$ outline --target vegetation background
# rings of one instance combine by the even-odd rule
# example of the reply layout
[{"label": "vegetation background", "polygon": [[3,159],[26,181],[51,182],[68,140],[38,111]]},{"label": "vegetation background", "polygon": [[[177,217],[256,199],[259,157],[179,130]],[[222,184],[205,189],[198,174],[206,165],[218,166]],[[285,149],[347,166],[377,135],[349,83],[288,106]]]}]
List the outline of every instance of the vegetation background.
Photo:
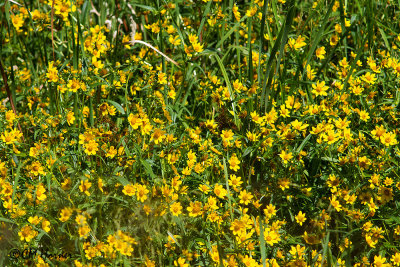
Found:
[{"label": "vegetation background", "polygon": [[[399,86],[400,2],[391,0],[383,1],[342,0],[338,1],[253,0],[249,1],[187,0],[127,1],[73,0],[8,0],[0,2],[0,58],[1,84],[0,100],[0,266],[391,266],[400,266],[400,214],[399,204],[400,187],[398,134],[400,93]],[[31,255],[22,254],[25,248],[38,252]]]}]

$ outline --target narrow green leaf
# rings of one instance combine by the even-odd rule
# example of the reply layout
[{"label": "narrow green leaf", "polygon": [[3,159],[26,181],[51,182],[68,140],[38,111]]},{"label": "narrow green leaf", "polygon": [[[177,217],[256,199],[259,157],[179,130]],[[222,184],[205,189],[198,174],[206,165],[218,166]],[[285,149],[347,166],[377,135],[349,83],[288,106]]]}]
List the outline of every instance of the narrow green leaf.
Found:
[{"label": "narrow green leaf", "polygon": [[217,61],[223,74],[224,78],[230,94],[230,99],[232,102],[232,108],[235,124],[236,126],[240,128],[240,122],[238,119],[236,112],[236,104],[234,100],[234,92],[225,68],[219,56],[215,53],[213,54]]},{"label": "narrow green leaf", "polygon": [[114,106],[121,114],[125,115],[125,111],[123,107],[118,103],[114,101],[110,100],[105,100]]},{"label": "narrow green leaf", "polygon": [[148,161],[147,161],[143,159],[140,160],[140,161],[144,167],[147,174],[151,176],[151,178],[154,178],[152,179],[156,178],[156,176],[153,171],[151,166]]},{"label": "narrow green leaf", "polygon": [[[322,23],[318,32],[315,32],[317,33],[313,35],[312,40],[310,40],[312,43],[312,45],[307,55],[306,62],[305,66],[307,66],[309,63],[315,51],[317,46],[321,40],[324,35],[323,34],[324,30],[325,32],[325,27],[327,23],[332,10],[333,4],[334,6],[335,1],[331,1],[331,3],[328,7],[328,9],[325,15]],[[305,67],[302,74],[303,78],[306,72],[306,67]]]},{"label": "narrow green leaf", "polygon": [[240,25],[240,23],[244,21],[245,18],[247,18],[247,16],[243,16],[240,21],[235,23],[235,24],[221,39],[217,44],[216,47],[217,48],[221,47],[223,43],[226,39],[230,37],[230,35],[236,31],[237,31],[237,29]]},{"label": "narrow green leaf", "polygon": [[390,46],[386,35],[384,31],[380,28],[378,28],[380,32],[386,47],[386,48],[390,50],[391,48],[391,46]]},{"label": "narrow green leaf", "polygon": [[233,222],[233,212],[231,200],[232,196],[231,197],[230,190],[228,180],[228,171],[227,169],[225,157],[224,156],[223,161],[224,171],[226,187],[227,189],[228,198],[228,202],[230,209],[231,222],[232,220]]},{"label": "narrow green leaf", "polygon": [[310,139],[312,136],[310,133],[302,142],[296,150],[296,154],[300,153],[300,152],[304,147]]},{"label": "narrow green leaf", "polygon": [[114,176],[115,180],[116,179],[124,186],[130,183],[127,179],[121,176]]},{"label": "narrow green leaf", "polygon": [[213,1],[208,1],[207,5],[203,14],[201,22],[198,30],[197,35],[199,37],[203,28],[208,14],[210,10],[211,5]]},{"label": "narrow green leaf", "polygon": [[261,97],[261,108],[265,107],[264,108],[264,112],[266,112],[268,106],[270,90],[266,90],[270,85],[272,81],[270,74],[271,69],[274,58],[278,51],[279,46],[279,55],[277,60],[275,73],[277,73],[279,66],[280,60],[283,54],[285,45],[286,45],[289,30],[294,18],[295,12],[295,8],[294,1],[291,1],[290,8],[284,24],[279,33],[273,48],[272,49],[267,65],[266,70],[266,74],[264,78]]},{"label": "narrow green leaf", "polygon": [[264,235],[264,230],[263,223],[261,219],[261,217],[259,220],[260,234],[259,238],[260,242],[261,257],[261,261],[263,265],[263,267],[266,267],[266,247]]}]

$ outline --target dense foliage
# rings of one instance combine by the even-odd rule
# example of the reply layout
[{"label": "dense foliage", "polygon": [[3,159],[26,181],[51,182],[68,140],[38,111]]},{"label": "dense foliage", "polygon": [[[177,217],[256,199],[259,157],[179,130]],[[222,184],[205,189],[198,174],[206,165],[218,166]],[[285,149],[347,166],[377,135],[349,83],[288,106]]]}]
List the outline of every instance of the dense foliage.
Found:
[{"label": "dense foliage", "polygon": [[0,55],[1,59],[0,124],[0,265],[13,266],[400,266],[400,260],[400,152],[399,148],[400,62],[398,47],[400,43],[400,10],[397,1],[241,0],[139,0],[135,1],[69,0],[33,1],[7,0],[0,3]]}]

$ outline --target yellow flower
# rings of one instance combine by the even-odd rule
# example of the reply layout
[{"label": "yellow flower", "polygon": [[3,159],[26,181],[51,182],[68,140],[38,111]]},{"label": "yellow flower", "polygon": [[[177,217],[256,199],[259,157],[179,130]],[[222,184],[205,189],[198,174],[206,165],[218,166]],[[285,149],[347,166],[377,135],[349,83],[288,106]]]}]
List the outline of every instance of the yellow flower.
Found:
[{"label": "yellow flower", "polygon": [[326,133],[324,133],[321,135],[325,142],[329,143],[327,144],[332,144],[339,140],[340,136],[341,135],[333,130],[327,130]]},{"label": "yellow flower", "polygon": [[305,46],[306,46],[306,43],[303,41],[305,41],[305,37],[302,37],[301,35],[299,36],[298,36],[296,40],[292,38],[289,39],[288,43],[290,47],[295,49],[296,51]]},{"label": "yellow flower", "polygon": [[187,211],[189,212],[189,216],[192,217],[196,217],[202,214],[202,203],[198,201],[194,202],[190,202],[189,207],[187,207]]},{"label": "yellow flower", "polygon": [[289,162],[293,157],[293,153],[291,152],[287,153],[286,151],[282,151],[279,155],[285,164]]},{"label": "yellow flower", "polygon": [[23,14],[19,14],[15,15],[12,14],[10,17],[13,24],[17,31],[18,32],[20,32],[20,28],[23,26],[24,20]]},{"label": "yellow flower", "polygon": [[207,194],[211,191],[210,186],[208,183],[207,184],[203,184],[199,185],[199,190],[205,194]]},{"label": "yellow flower", "polygon": [[179,256],[178,260],[175,260],[174,262],[174,266],[181,267],[189,267],[189,264],[187,264],[184,258],[180,257]]},{"label": "yellow flower", "polygon": [[41,175],[45,175],[46,171],[45,173],[44,168],[40,163],[41,162],[36,161],[32,163],[30,167],[30,172],[35,176]]},{"label": "yellow flower", "polygon": [[271,218],[276,215],[276,208],[273,204],[269,204],[266,208],[266,209],[263,210],[265,215],[267,218]]},{"label": "yellow flower", "polygon": [[219,263],[219,260],[220,258],[217,245],[213,245],[211,251],[209,253],[211,257],[211,258],[215,263]]},{"label": "yellow flower", "polygon": [[46,199],[48,197],[45,194],[46,191],[45,188],[42,183],[39,183],[36,191],[36,196],[38,200],[42,201]]},{"label": "yellow flower", "polygon": [[83,134],[80,134],[79,137],[79,144],[85,145],[84,144],[89,142],[91,142],[89,141],[94,140],[95,136],[91,131],[87,131]]},{"label": "yellow flower", "polygon": [[303,122],[301,122],[296,119],[296,120],[291,122],[292,127],[296,130],[299,131],[305,131],[309,125],[307,124],[303,124]]},{"label": "yellow flower", "polygon": [[148,195],[149,191],[146,187],[145,185],[140,185],[140,184],[136,186],[136,197],[138,201],[143,202],[148,198],[147,193]]},{"label": "yellow flower", "polygon": [[50,227],[50,222],[48,220],[44,219],[42,222],[42,225],[41,226],[44,231],[48,233],[49,232],[51,228]]},{"label": "yellow flower", "polygon": [[80,89],[81,85],[79,81],[80,80],[78,80],[74,78],[74,79],[68,81],[67,88],[68,86],[69,91],[73,92],[77,92],[78,89]]},{"label": "yellow flower", "polygon": [[181,44],[181,40],[180,40],[178,35],[174,37],[174,36],[171,35],[169,38],[169,42],[175,46],[177,46]]},{"label": "yellow flower", "polygon": [[192,45],[195,52],[199,53],[203,51],[204,49],[203,50],[203,45],[199,44],[201,43],[195,42],[197,43],[193,43]]},{"label": "yellow flower", "polygon": [[255,142],[258,141],[259,137],[259,135],[255,133],[253,133],[249,131],[246,133],[246,137],[247,137],[249,141]]},{"label": "yellow flower", "polygon": [[27,225],[28,226],[24,226],[18,234],[20,236],[20,240],[23,241],[29,242],[34,238],[36,237],[38,233],[34,230],[33,231],[32,227]]},{"label": "yellow flower", "polygon": [[57,82],[58,80],[58,73],[57,68],[53,66],[54,64],[54,62],[52,61],[48,63],[50,64],[49,65],[47,70],[46,77],[47,77],[49,82]]},{"label": "yellow flower", "polygon": [[231,224],[230,230],[232,231],[234,235],[239,235],[244,231],[246,230],[246,226],[244,222],[240,220],[235,219]]},{"label": "yellow flower", "polygon": [[87,238],[89,236],[90,230],[90,228],[87,224],[83,226],[78,228],[78,231],[80,238]]},{"label": "yellow flower", "polygon": [[391,260],[395,266],[400,266],[400,254],[398,251],[396,254],[392,256]]},{"label": "yellow flower", "polygon": [[351,87],[352,92],[356,95],[361,95],[364,90],[364,88],[360,86],[355,86]]},{"label": "yellow flower", "polygon": [[366,74],[362,76],[362,80],[369,84],[373,85],[376,82],[377,78],[374,73],[370,74],[372,73],[368,72]]},{"label": "yellow flower", "polygon": [[398,143],[396,139],[396,134],[394,133],[388,132],[384,132],[380,137],[380,142],[386,146],[395,145]]},{"label": "yellow flower", "polygon": [[153,126],[151,125],[149,120],[147,119],[142,119],[141,132],[142,135],[145,135],[150,134],[150,133],[153,128]]},{"label": "yellow flower", "polygon": [[158,76],[158,80],[159,84],[165,84],[163,85],[167,84],[167,78],[165,73],[161,72]]},{"label": "yellow flower", "polygon": [[240,203],[246,205],[247,205],[252,201],[250,200],[254,197],[253,196],[250,192],[245,191],[247,190],[242,190],[244,191],[241,191],[239,195]]},{"label": "yellow flower", "polygon": [[73,210],[71,208],[65,207],[67,208],[62,209],[60,213],[60,218],[58,219],[62,222],[66,222],[71,217]]},{"label": "yellow flower", "polygon": [[136,187],[134,185],[128,184],[126,186],[125,184],[123,191],[122,191],[125,195],[132,196],[136,194]]},{"label": "yellow flower", "polygon": [[170,89],[168,93],[168,97],[174,100],[175,100],[176,96],[176,91],[174,89]]},{"label": "yellow flower", "polygon": [[75,112],[69,111],[67,115],[67,122],[69,126],[75,121],[75,118],[74,113]]},{"label": "yellow flower", "polygon": [[34,216],[35,217],[30,216],[28,219],[28,222],[34,225],[36,225],[40,223],[43,218],[42,217]]},{"label": "yellow flower", "polygon": [[107,157],[111,158],[111,159],[115,157],[116,154],[117,156],[118,151],[113,147],[115,146],[110,146],[109,150],[107,151],[106,156]]},{"label": "yellow flower", "polygon": [[196,35],[194,34],[189,34],[188,37],[190,43],[196,43],[198,40]]},{"label": "yellow flower", "polygon": [[330,201],[331,205],[335,208],[336,211],[341,211],[342,209],[342,207],[340,203],[336,198],[336,196],[332,196]]},{"label": "yellow flower", "polygon": [[228,142],[232,141],[233,139],[233,135],[234,135],[233,131],[229,129],[230,130],[222,130],[221,136],[223,141]]},{"label": "yellow flower", "polygon": [[381,257],[379,254],[378,256],[374,256],[374,267],[381,267],[390,266],[390,264],[385,264],[386,260],[386,258],[385,257]]},{"label": "yellow flower", "polygon": [[173,216],[179,216],[182,212],[182,207],[180,203],[178,202],[173,203],[170,207],[170,212],[171,212]]},{"label": "yellow flower", "polygon": [[236,20],[239,21],[240,21],[241,17],[241,14],[240,14],[238,6],[235,4],[234,5],[232,10]]},{"label": "yellow flower", "polygon": [[290,110],[286,108],[286,106],[285,105],[281,105],[280,108],[280,115],[285,118],[291,117],[290,116]]},{"label": "yellow flower", "polygon": [[279,186],[281,189],[281,190],[285,191],[284,190],[289,188],[290,184],[290,180],[287,178],[283,178],[278,181]]},{"label": "yellow flower", "polygon": [[95,155],[97,153],[98,149],[98,144],[95,140],[91,140],[86,144],[84,145],[85,149],[85,153],[88,155]]},{"label": "yellow flower", "polygon": [[18,131],[20,130],[13,129],[15,130],[11,130],[10,132],[6,130],[2,133],[1,138],[4,143],[8,144],[12,144],[18,141],[18,140],[22,135],[23,134]]},{"label": "yellow flower", "polygon": [[101,192],[104,193],[103,186],[104,186],[103,181],[100,177],[98,180],[98,187]]},{"label": "yellow flower", "polygon": [[272,246],[276,243],[277,243],[281,240],[279,234],[276,230],[270,229],[272,228],[266,227],[264,231],[264,236],[266,243]]},{"label": "yellow flower", "polygon": [[327,92],[326,91],[330,88],[327,86],[325,86],[325,81],[319,82],[318,80],[316,84],[312,84],[313,89],[312,92],[314,94],[317,96],[327,96]]},{"label": "yellow flower", "polygon": [[75,219],[75,221],[79,226],[83,226],[87,224],[87,220],[85,216],[81,214],[78,214]]},{"label": "yellow flower", "polygon": [[81,180],[80,186],[79,187],[80,191],[85,193],[88,196],[90,196],[90,192],[88,191],[89,189],[92,185],[92,183],[87,180]]},{"label": "yellow flower", "polygon": [[164,140],[166,136],[165,135],[166,132],[158,128],[156,128],[153,133],[151,137],[150,141],[154,141],[155,144],[159,144],[160,143]]},{"label": "yellow flower", "polygon": [[15,113],[11,110],[10,110],[6,112],[5,117],[8,123],[12,124],[13,122],[16,118],[16,117]]},{"label": "yellow flower", "polygon": [[367,112],[363,110],[362,109],[359,113],[360,118],[361,120],[366,122],[367,121],[368,121],[370,117],[368,112]]},{"label": "yellow flower", "polygon": [[225,198],[223,197],[227,194],[227,190],[222,187],[224,186],[217,184],[216,184],[214,188],[214,192],[216,196],[220,198]]},{"label": "yellow flower", "polygon": [[306,220],[306,217],[304,213],[301,212],[303,211],[299,211],[299,213],[295,216],[296,222],[300,224],[301,227],[302,225]]},{"label": "yellow flower", "polygon": [[317,58],[322,59],[326,58],[325,57],[326,51],[325,52],[325,48],[323,45],[321,48],[320,46],[317,50],[316,48],[316,54]]},{"label": "yellow flower", "polygon": [[206,209],[217,210],[218,208],[217,203],[217,199],[215,197],[211,196],[209,198],[208,196],[206,207],[208,208]]},{"label": "yellow flower", "polygon": [[299,244],[295,246],[291,246],[291,247],[290,251],[289,251],[292,256],[296,258],[302,258],[304,254],[305,248],[306,247],[300,246]]},{"label": "yellow flower", "polygon": [[333,46],[334,46],[338,43],[339,39],[337,35],[332,35],[330,38],[330,45]]},{"label": "yellow flower", "polygon": [[69,0],[63,0],[59,1],[56,1],[54,6],[55,12],[56,15],[60,15],[65,22],[68,22],[68,17],[69,13],[77,11],[76,10],[76,6],[72,4],[71,3]]},{"label": "yellow flower", "polygon": [[103,103],[98,107],[100,108],[98,108],[102,116],[106,116],[108,113],[109,107],[110,107],[108,103]]},{"label": "yellow flower", "polygon": [[239,164],[241,163],[237,157],[236,154],[233,154],[229,160],[229,164],[230,164],[229,168],[234,171],[236,172],[236,171],[240,169],[240,168]]},{"label": "yellow flower", "polygon": [[138,115],[133,115],[132,113],[128,116],[128,120],[130,124],[133,129],[137,129],[142,125],[142,121],[139,117]]},{"label": "yellow flower", "polygon": [[228,184],[234,188],[232,189],[235,189],[239,187],[240,187],[243,182],[241,181],[241,177],[239,177],[233,174],[234,175],[230,175],[230,179],[228,180]]}]

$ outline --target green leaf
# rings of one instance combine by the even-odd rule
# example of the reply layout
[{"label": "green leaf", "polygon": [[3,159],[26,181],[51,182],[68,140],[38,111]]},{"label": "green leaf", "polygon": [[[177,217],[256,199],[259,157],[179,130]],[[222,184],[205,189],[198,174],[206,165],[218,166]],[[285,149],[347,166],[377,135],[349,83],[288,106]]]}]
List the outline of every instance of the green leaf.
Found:
[{"label": "green leaf", "polygon": [[310,133],[302,142],[296,150],[296,154],[298,154],[304,147],[310,139],[312,135]]},{"label": "green leaf", "polygon": [[236,105],[234,99],[234,92],[229,78],[226,71],[225,67],[222,62],[219,56],[215,53],[213,54],[217,61],[223,74],[225,82],[226,82],[230,94],[230,98],[232,102],[232,107],[235,124],[236,126],[240,128],[240,122],[238,119],[235,109],[236,109]]},{"label": "green leaf", "polygon": [[261,258],[261,261],[263,265],[263,267],[266,267],[266,246],[265,242],[264,233],[263,223],[261,219],[259,219],[260,234],[259,238],[260,242]]},{"label": "green leaf", "polygon": [[146,5],[138,4],[134,3],[131,3],[132,6],[141,8],[147,10],[152,11],[150,12],[156,13],[157,11],[158,10],[154,7]]},{"label": "green leaf", "polygon": [[130,182],[125,178],[121,176],[114,176],[115,180],[116,179],[124,186],[128,184],[130,184]]},{"label": "green leaf", "polygon": [[230,37],[230,35],[236,31],[237,31],[237,29],[240,25],[240,23],[244,21],[245,18],[247,18],[247,16],[243,16],[240,21],[235,23],[235,24],[221,39],[218,43],[217,42],[216,48],[219,48],[228,37]]},{"label": "green leaf", "polygon": [[[332,1],[330,5],[329,5],[323,21],[320,27],[319,31],[314,34],[312,40],[312,45],[307,55],[306,64],[304,65],[307,66],[308,65],[315,50],[317,46],[321,40],[323,36],[323,32],[325,31],[325,27],[327,23],[335,1]],[[306,72],[306,67],[305,67],[303,71],[303,78]]]},{"label": "green leaf", "polygon": [[156,176],[153,171],[151,166],[147,160],[141,159],[140,160],[140,161],[144,167],[147,174],[151,176],[150,177],[154,179],[155,177],[156,179]]},{"label": "green leaf", "polygon": [[10,223],[15,224],[15,222],[11,220],[6,218],[0,217],[0,221]]},{"label": "green leaf", "polygon": [[120,113],[125,115],[125,111],[123,107],[118,103],[114,101],[110,100],[105,100],[114,106]]},{"label": "green leaf", "polygon": [[207,5],[204,12],[202,16],[202,18],[197,34],[198,38],[199,37],[204,26],[205,21],[209,12],[211,5],[213,1],[208,1]]},{"label": "green leaf", "polygon": [[278,58],[276,62],[276,67],[275,74],[278,71],[280,63],[281,57],[283,56],[284,48],[286,44],[290,27],[294,19],[295,11],[295,7],[294,2],[296,1],[291,1],[290,8],[284,24],[279,33],[275,43],[270,54],[269,59],[267,63],[266,72],[264,79],[262,88],[261,101],[261,108],[265,107],[264,108],[264,112],[266,112],[268,107],[269,101],[270,90],[268,89],[272,81],[272,75],[270,75],[271,70],[273,61],[278,51],[279,46],[279,54]]},{"label": "green leaf", "polygon": [[230,191],[228,180],[228,171],[227,169],[225,157],[223,159],[224,172],[225,176],[225,181],[227,190],[228,198],[228,202],[230,209],[231,222],[232,220],[233,222],[233,215],[234,217],[232,206],[231,199],[232,197]]}]

